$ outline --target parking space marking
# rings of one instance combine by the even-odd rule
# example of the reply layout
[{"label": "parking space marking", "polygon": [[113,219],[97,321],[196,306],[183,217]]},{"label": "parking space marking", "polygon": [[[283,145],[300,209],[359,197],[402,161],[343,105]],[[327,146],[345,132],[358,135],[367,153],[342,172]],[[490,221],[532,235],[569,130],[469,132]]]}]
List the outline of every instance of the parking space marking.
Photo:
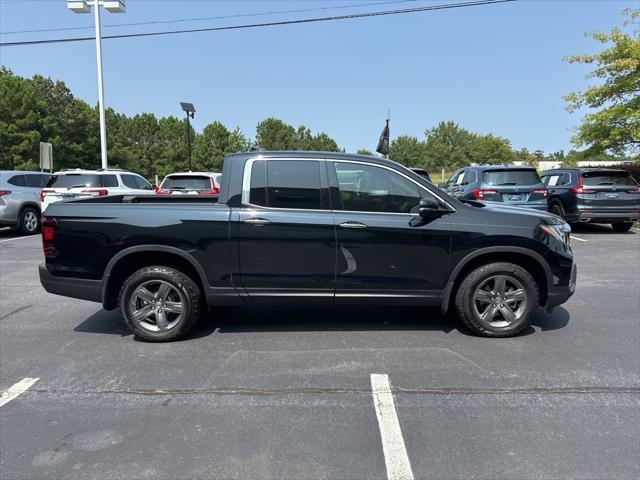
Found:
[{"label": "parking space marking", "polygon": [[394,402],[388,375],[384,374],[371,374],[371,382],[373,399],[381,437],[388,480],[412,480],[414,479],[405,445]]},{"label": "parking space marking", "polygon": [[0,396],[0,408],[26,391],[40,379],[38,378],[31,378],[27,377],[18,382],[12,386]]},{"label": "parking space marking", "polygon": [[[0,239],[0,243],[4,243],[16,240],[30,238],[35,237],[32,235],[29,235],[25,236],[17,237],[1,240]],[[40,237],[36,235],[35,238],[39,238]]]},{"label": "parking space marking", "polygon": [[588,240],[573,236],[574,235],[570,235],[570,238],[573,240],[575,240],[583,242],[588,242]]}]

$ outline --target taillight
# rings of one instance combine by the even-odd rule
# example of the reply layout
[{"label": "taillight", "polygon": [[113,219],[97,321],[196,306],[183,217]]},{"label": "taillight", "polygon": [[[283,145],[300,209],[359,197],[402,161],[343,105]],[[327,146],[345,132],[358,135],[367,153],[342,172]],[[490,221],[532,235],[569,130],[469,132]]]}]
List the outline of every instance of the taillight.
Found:
[{"label": "taillight", "polygon": [[534,189],[533,191],[534,195],[536,193],[541,194],[546,198],[548,195],[548,190],[545,188],[541,189]]},{"label": "taillight", "polygon": [[625,191],[628,193],[635,194],[640,194],[640,187],[635,188],[630,190]]},{"label": "taillight", "polygon": [[160,195],[167,195],[171,193],[170,191],[162,190],[158,188],[155,190],[155,194]]},{"label": "taillight", "polygon": [[104,189],[85,189],[87,190],[82,190],[82,193],[89,193],[99,197],[106,196],[109,194],[108,190]]},{"label": "taillight", "polygon": [[55,193],[55,190],[49,189],[44,189],[40,191],[40,201],[43,202],[44,202],[44,198],[47,194],[51,193]]},{"label": "taillight", "polygon": [[210,181],[211,189],[207,191],[199,191],[198,193],[201,195],[219,195],[220,190],[219,189],[215,184],[213,178],[210,178]]},{"label": "taillight", "polygon": [[45,257],[49,257],[55,255],[55,247],[51,243],[55,240],[56,236],[56,228],[57,222],[55,217],[48,216],[44,216],[42,219],[42,226],[41,233],[42,231],[43,250]]},{"label": "taillight", "polygon": [[484,199],[486,195],[494,195],[498,193],[497,190],[485,189],[474,189],[472,193],[476,199],[480,200]]},{"label": "taillight", "polygon": [[7,190],[0,190],[0,196],[8,195],[12,192],[11,191]]},{"label": "taillight", "polygon": [[571,192],[578,194],[592,194],[596,193],[596,191],[591,189],[585,189],[584,186],[583,182],[582,177],[578,177],[578,186],[576,187],[571,188]]}]

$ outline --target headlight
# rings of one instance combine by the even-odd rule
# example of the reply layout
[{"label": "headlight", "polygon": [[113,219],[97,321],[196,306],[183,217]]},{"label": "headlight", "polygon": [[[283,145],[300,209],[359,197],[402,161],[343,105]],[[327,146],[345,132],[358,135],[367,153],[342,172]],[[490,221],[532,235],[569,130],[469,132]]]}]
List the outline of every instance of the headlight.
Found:
[{"label": "headlight", "polygon": [[569,246],[570,242],[570,236],[571,228],[569,224],[565,222],[564,223],[549,225],[541,224],[540,227],[544,232]]}]

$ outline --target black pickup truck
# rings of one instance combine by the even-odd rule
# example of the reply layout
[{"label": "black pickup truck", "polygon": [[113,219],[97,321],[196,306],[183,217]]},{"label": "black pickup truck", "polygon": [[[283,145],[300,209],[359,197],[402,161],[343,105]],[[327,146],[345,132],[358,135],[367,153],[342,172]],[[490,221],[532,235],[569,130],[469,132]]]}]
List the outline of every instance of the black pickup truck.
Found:
[{"label": "black pickup truck", "polygon": [[182,196],[114,196],[51,204],[44,213],[42,237],[46,262],[40,266],[40,281],[48,292],[102,303],[107,310],[118,308],[135,335],[150,341],[169,341],[185,335],[206,309],[219,305],[293,302],[349,304],[411,304],[439,306],[443,313],[453,308],[465,325],[482,336],[501,337],[517,334],[529,324],[537,307],[549,311],[569,298],[575,290],[576,268],[569,242],[570,227],[556,215],[517,207],[492,206],[473,201],[459,202],[407,168],[387,160],[365,156],[318,152],[256,152],[233,154],[225,158],[219,199]]}]

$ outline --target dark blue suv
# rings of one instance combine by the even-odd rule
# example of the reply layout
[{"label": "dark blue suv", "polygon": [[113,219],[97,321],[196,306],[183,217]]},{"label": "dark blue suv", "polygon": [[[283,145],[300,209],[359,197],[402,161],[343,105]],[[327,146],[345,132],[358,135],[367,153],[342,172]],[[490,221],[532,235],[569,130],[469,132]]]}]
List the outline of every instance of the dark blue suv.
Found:
[{"label": "dark blue suv", "polygon": [[462,168],[453,173],[446,183],[438,185],[454,197],[465,199],[481,201],[487,203],[507,204],[511,206],[519,206],[546,211],[548,207],[547,200],[547,190],[534,167],[523,166],[501,165],[482,165]]}]

